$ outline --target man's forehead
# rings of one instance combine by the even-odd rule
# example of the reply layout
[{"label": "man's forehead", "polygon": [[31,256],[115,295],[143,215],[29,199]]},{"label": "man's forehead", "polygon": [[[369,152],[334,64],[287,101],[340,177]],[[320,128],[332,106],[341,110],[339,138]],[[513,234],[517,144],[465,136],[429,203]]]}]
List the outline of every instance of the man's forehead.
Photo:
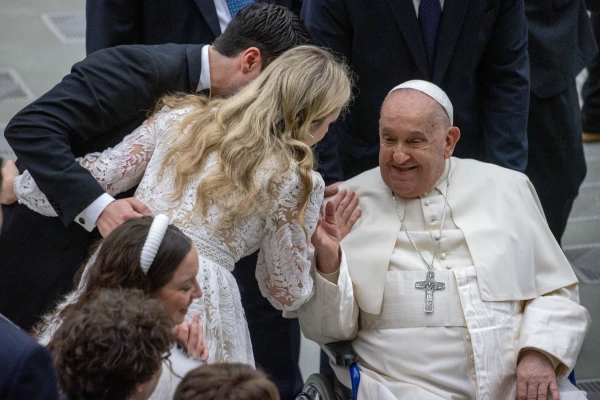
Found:
[{"label": "man's forehead", "polygon": [[[410,80],[395,87],[389,92],[384,102],[390,101],[393,102],[399,98],[404,100],[404,97],[409,97],[413,101],[427,104],[428,106],[432,100],[435,104],[432,108],[443,110],[449,120],[451,126],[453,123],[453,107],[451,101],[443,90],[439,87],[431,82],[420,80]],[[397,96],[398,92],[402,95]]]},{"label": "man's forehead", "polygon": [[390,93],[386,98],[383,104],[381,112],[381,118],[392,117],[399,115],[406,115],[421,116],[425,119],[437,106],[437,102],[425,94],[415,90],[409,89],[402,89]]}]

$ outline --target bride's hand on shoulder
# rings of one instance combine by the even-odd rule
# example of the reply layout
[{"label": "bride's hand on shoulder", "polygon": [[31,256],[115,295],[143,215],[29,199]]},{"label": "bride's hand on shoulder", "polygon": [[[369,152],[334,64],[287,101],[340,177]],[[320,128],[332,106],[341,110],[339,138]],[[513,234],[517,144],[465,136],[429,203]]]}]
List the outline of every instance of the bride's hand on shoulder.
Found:
[{"label": "bride's hand on shoulder", "polygon": [[196,313],[191,322],[185,321],[179,325],[176,326],[174,332],[186,346],[188,356],[192,358],[206,362],[208,359],[208,348],[206,342],[204,341],[202,324],[200,322],[200,314]]},{"label": "bride's hand on shoulder", "polygon": [[322,272],[327,274],[335,272],[339,267],[341,259],[341,251],[340,242],[349,232],[356,221],[360,218],[361,212],[355,210],[358,206],[358,198],[355,193],[342,190],[337,194],[335,198],[322,207],[317,226],[311,241],[317,253],[317,268]]}]

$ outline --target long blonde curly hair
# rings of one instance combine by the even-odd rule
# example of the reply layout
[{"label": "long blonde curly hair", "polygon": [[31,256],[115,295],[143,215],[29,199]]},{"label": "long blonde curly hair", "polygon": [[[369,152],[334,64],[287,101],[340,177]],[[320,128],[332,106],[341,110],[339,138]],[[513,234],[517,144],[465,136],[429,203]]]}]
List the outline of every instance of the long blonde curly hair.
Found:
[{"label": "long blonde curly hair", "polygon": [[[291,170],[298,173],[303,186],[298,218],[303,225],[303,218],[313,188],[312,175],[314,160],[312,149],[307,145],[307,138],[327,117],[348,104],[351,96],[352,79],[348,67],[328,51],[314,46],[298,46],[284,53],[274,61],[252,82],[229,99],[208,99],[200,95],[166,96],[159,104],[173,109],[192,106],[193,110],[185,116],[178,131],[172,138],[173,146],[167,151],[162,170],[172,169],[175,177],[175,198],[179,198],[192,177],[203,171],[210,155],[216,153],[218,167],[209,169],[197,191],[197,202],[195,208],[205,215],[211,205],[216,204],[227,223],[246,218],[259,211],[266,212],[267,200],[273,198],[276,183]],[[271,170],[266,187],[257,185],[256,174],[266,161],[275,159],[277,167]]]}]

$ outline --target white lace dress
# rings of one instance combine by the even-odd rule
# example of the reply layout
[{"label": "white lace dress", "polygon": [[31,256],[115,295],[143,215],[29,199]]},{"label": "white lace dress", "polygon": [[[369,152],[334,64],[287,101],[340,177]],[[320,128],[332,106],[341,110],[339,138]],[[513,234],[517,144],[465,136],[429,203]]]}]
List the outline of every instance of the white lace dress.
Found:
[{"label": "white lace dress", "polygon": [[[277,171],[283,178],[279,180],[276,199],[270,206],[270,212],[244,220],[236,221],[234,230],[218,233],[216,227],[220,214],[214,205],[205,217],[193,211],[196,200],[196,189],[202,182],[204,173],[194,177],[185,188],[182,196],[176,200],[171,199],[174,179],[167,171],[159,178],[164,158],[169,147],[173,130],[179,131],[182,118],[190,111],[190,107],[173,110],[162,110],[151,117],[115,147],[100,153],[89,154],[79,160],[80,164],[91,172],[108,194],[115,195],[139,184],[134,196],[147,205],[153,214],[163,213],[193,241],[200,259],[199,281],[204,295],[192,304],[187,315],[188,319],[200,311],[209,353],[209,362],[239,362],[254,365],[251,343],[237,285],[231,272],[239,259],[260,249],[256,273],[261,292],[278,310],[295,310],[312,296],[313,288],[311,264],[308,259],[309,239],[315,229],[323,196],[324,184],[319,174],[313,171],[313,189],[302,227],[298,219],[299,201],[302,195],[300,176],[294,171]],[[15,180],[15,191],[20,202],[35,211],[47,216],[56,216],[55,211],[37,187],[30,174],[26,172]],[[269,177],[275,167],[274,163],[263,167],[255,178],[259,187],[265,187]],[[48,340],[60,321],[48,320],[44,341]],[[80,286],[64,302],[71,302],[86,283],[88,265]],[[216,157],[212,157],[205,171],[216,166]]]}]

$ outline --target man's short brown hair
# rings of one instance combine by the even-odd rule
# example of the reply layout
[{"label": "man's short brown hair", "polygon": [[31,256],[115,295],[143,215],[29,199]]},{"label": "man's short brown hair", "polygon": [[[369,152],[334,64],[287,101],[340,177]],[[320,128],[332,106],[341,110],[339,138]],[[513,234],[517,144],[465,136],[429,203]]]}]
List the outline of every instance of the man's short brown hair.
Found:
[{"label": "man's short brown hair", "polygon": [[129,398],[135,391],[136,385],[148,382],[158,371],[174,339],[172,321],[159,300],[147,298],[141,290],[103,290],[95,298],[69,313],[55,333],[48,346],[52,354],[62,392],[72,399],[101,400],[116,400]]},{"label": "man's short brown hair", "polygon": [[189,372],[180,383],[175,393],[173,400],[280,400],[279,392],[273,382],[269,380],[264,373],[256,370],[245,364],[229,363],[225,364],[216,364],[201,366]]}]

